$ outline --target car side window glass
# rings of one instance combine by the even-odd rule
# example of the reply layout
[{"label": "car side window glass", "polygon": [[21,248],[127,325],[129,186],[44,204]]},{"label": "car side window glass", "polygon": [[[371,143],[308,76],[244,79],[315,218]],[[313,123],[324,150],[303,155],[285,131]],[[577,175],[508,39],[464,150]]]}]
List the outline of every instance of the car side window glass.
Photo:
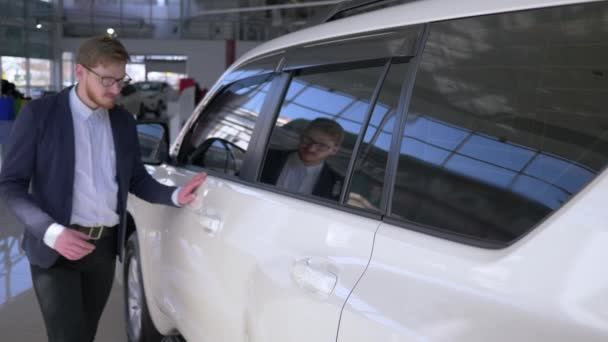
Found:
[{"label": "car side window glass", "polygon": [[197,120],[184,139],[184,145],[180,151],[179,161],[184,164],[200,167],[230,175],[238,174],[248,148],[255,125],[265,99],[268,93],[271,81],[271,74],[259,77],[238,81],[217,94]]},{"label": "car side window glass", "polygon": [[260,179],[263,183],[275,185],[283,190],[303,195],[309,195],[338,202],[343,186],[345,174],[349,164],[357,137],[361,133],[364,120],[370,104],[371,97],[376,87],[384,66],[371,66],[363,68],[331,71],[301,71],[296,73],[290,84],[271,135]]},{"label": "car side window glass", "polygon": [[401,89],[408,64],[402,63],[391,65],[388,73],[383,83],[379,97],[376,102],[357,157],[347,199],[347,205],[380,212],[380,202],[383,191],[385,174],[390,146],[395,122],[395,116],[400,97]]},{"label": "car side window glass", "polygon": [[561,207],[606,167],[608,160],[607,130],[608,116],[605,103],[604,71],[591,68],[598,63],[597,56],[608,54],[607,35],[600,28],[606,27],[606,18],[597,13],[608,13],[606,2],[576,5],[447,21],[432,24],[417,76],[401,144],[399,164],[392,204],[392,216],[429,229],[502,245],[516,239]]}]

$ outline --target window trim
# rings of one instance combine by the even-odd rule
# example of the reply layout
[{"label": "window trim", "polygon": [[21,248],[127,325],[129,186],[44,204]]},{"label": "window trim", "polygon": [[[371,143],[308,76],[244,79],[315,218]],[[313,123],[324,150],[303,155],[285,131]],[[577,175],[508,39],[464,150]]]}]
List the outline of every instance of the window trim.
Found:
[{"label": "window trim", "polygon": [[279,73],[273,78],[269,92],[260,111],[260,115],[252,133],[252,138],[250,142],[250,147],[246,152],[242,169],[242,179],[253,183],[257,183],[261,173],[261,169],[266,152],[265,149],[276,118],[280,110],[282,101],[286,94],[292,77],[290,73]]},{"label": "window trim", "polygon": [[[370,102],[361,124],[362,126],[362,130],[358,136],[352,151],[350,160],[345,173],[344,184],[340,196],[339,203],[346,206],[347,204],[345,203],[347,194],[350,193],[354,172],[355,164],[360,155],[360,149],[368,129],[373,112],[376,106],[377,102],[386,80],[386,78],[392,65],[391,60],[386,62],[386,63],[370,99]],[[385,213],[386,208],[381,205],[379,209],[380,213]],[[390,154],[390,150],[386,155]]]},{"label": "window trim", "polygon": [[413,57],[409,63],[407,71],[402,83],[400,99],[396,112],[396,123],[393,128],[391,144],[390,146],[384,183],[385,187],[382,193],[381,206],[387,209],[385,211],[387,217],[392,215],[392,204],[398,168],[400,154],[401,138],[404,132],[412,96],[417,73],[430,32],[430,24],[424,24],[422,30],[421,36],[416,47],[417,55]]}]

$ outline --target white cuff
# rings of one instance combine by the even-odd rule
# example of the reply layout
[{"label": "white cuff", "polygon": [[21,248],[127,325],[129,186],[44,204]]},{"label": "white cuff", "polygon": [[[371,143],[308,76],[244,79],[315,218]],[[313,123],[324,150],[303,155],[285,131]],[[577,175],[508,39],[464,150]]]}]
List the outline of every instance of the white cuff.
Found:
[{"label": "white cuff", "polygon": [[60,234],[64,231],[65,227],[56,223],[52,223],[46,231],[43,238],[43,242],[49,247],[54,249],[54,247],[56,240]]},{"label": "white cuff", "polygon": [[180,205],[178,201],[178,197],[179,191],[180,191],[182,187],[178,187],[173,193],[171,198],[174,205],[178,207],[182,207],[182,205]]}]

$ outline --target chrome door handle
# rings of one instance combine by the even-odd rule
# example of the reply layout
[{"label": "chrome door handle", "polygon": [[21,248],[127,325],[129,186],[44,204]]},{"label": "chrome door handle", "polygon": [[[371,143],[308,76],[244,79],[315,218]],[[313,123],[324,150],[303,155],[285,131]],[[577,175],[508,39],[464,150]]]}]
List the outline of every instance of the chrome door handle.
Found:
[{"label": "chrome door handle", "polygon": [[202,213],[200,214],[199,215],[199,222],[202,226],[206,233],[212,236],[215,236],[220,230],[222,225],[220,224],[222,223],[220,218],[213,216],[207,215],[203,213]]},{"label": "chrome door handle", "polygon": [[194,201],[186,206],[197,216],[199,222],[202,226],[205,232],[210,236],[214,236],[221,230],[223,221],[214,209],[206,207],[203,200],[208,195],[208,190],[203,184],[197,191],[197,196]]},{"label": "chrome door handle", "polygon": [[330,264],[321,258],[313,258],[311,257],[298,260],[292,265],[291,274],[294,281],[301,287],[315,294],[325,297],[329,296],[336,286],[338,278],[336,270],[331,270]]}]

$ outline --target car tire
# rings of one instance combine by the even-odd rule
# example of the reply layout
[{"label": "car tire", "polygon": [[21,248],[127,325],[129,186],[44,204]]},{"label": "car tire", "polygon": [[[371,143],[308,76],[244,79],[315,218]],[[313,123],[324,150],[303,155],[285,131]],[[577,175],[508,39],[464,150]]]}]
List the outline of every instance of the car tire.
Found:
[{"label": "car tire", "polygon": [[149,314],[146,302],[141,270],[140,254],[138,241],[136,233],[132,233],[128,240],[126,247],[123,267],[124,291],[124,306],[126,321],[127,338],[129,342],[158,342],[162,341],[163,337],[156,329]]}]

